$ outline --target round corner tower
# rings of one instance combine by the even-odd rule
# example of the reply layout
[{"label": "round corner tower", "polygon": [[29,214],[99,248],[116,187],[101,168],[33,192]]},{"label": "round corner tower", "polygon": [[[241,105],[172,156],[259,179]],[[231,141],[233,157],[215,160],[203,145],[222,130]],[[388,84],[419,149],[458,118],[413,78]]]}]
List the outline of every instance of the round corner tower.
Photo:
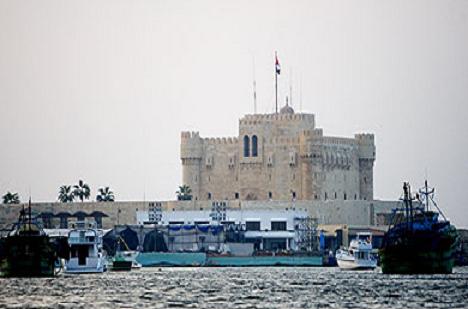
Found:
[{"label": "round corner tower", "polygon": [[373,200],[373,170],[374,162],[376,158],[374,138],[374,134],[356,134],[355,136],[358,146],[359,170],[359,178],[360,195],[362,199],[367,200]]},{"label": "round corner tower", "polygon": [[198,199],[200,195],[200,173],[203,150],[203,143],[200,137],[198,132],[181,132],[181,147],[180,151],[182,164],[182,177],[183,185],[188,185],[192,191],[193,199]]}]

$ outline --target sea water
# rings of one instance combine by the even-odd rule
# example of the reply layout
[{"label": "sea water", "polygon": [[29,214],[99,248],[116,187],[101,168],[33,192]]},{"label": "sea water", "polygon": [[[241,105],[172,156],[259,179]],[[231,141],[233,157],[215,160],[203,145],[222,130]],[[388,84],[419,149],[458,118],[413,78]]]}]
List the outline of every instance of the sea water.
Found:
[{"label": "sea water", "polygon": [[129,272],[109,272],[101,274],[83,274],[77,275],[61,274],[55,278],[0,279],[0,308],[205,308],[391,308],[468,308],[468,267],[455,268],[452,275],[384,275],[379,270],[371,271],[342,271],[337,268],[290,268],[284,267],[218,268],[194,268],[146,268]]}]

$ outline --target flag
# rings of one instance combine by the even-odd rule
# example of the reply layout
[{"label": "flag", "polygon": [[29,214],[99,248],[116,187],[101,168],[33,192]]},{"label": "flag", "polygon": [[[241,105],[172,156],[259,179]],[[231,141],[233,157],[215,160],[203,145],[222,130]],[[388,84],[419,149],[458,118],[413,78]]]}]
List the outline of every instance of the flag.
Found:
[{"label": "flag", "polygon": [[278,74],[279,76],[281,69],[280,64],[277,56],[275,54],[276,62],[275,60],[276,74]]}]

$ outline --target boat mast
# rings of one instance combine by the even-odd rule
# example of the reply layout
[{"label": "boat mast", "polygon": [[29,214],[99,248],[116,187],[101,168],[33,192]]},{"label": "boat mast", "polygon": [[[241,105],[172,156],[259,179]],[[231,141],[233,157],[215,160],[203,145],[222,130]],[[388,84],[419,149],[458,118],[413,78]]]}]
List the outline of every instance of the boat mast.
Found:
[{"label": "boat mast", "polygon": [[419,193],[424,196],[425,202],[425,207],[426,211],[429,211],[429,205],[430,205],[429,201],[431,198],[431,196],[434,192],[434,188],[429,187],[428,184],[427,180],[425,180],[425,186],[419,190]]},{"label": "boat mast", "polygon": [[408,185],[405,181],[403,185],[404,195],[403,199],[405,206],[405,214],[406,222],[407,228],[409,224],[408,219],[409,214],[408,203],[409,198],[408,197]]}]

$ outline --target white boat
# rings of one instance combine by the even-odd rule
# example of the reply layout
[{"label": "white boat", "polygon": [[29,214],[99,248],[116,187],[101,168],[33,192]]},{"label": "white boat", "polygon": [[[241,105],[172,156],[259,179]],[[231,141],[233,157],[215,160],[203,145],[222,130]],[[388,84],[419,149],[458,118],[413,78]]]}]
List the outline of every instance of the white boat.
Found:
[{"label": "white boat", "polygon": [[71,230],[68,235],[68,241],[70,248],[70,257],[65,264],[65,273],[101,273],[107,270],[106,260],[102,250],[103,241],[102,243],[103,231],[97,229],[90,223],[87,228],[85,222],[78,222],[75,229]]},{"label": "white boat", "polygon": [[373,269],[377,267],[377,262],[376,258],[372,255],[372,233],[357,233],[356,238],[352,240],[348,249],[341,249],[337,251],[336,256],[337,264],[341,269],[352,270],[369,269]]}]

